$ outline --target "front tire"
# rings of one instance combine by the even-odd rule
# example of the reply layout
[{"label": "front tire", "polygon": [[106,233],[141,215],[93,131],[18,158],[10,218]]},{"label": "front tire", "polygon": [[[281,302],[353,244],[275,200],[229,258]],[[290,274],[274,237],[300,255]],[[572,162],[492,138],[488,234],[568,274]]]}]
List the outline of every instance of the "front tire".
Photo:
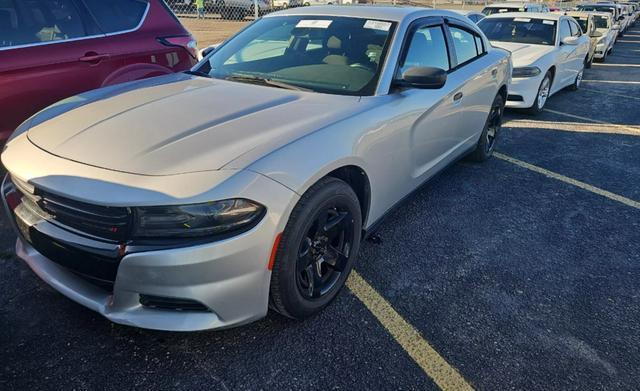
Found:
[{"label": "front tire", "polygon": [[526,110],[531,114],[536,115],[540,114],[543,110],[550,93],[551,89],[552,79],[551,73],[549,70],[545,75],[539,87],[533,106]]},{"label": "front tire", "polygon": [[305,192],[293,210],[280,240],[277,250],[271,278],[270,297],[270,306],[282,315],[296,319],[303,319],[313,315],[320,311],[334,299],[343,287],[356,259],[361,238],[362,216],[359,201],[353,189],[346,183],[339,179],[328,177],[321,180]]},{"label": "front tire", "polygon": [[491,157],[495,148],[495,144],[501,129],[505,103],[501,94],[498,94],[494,99],[482,133],[475,149],[475,150],[468,155],[469,160],[477,162],[481,162],[485,161]]}]

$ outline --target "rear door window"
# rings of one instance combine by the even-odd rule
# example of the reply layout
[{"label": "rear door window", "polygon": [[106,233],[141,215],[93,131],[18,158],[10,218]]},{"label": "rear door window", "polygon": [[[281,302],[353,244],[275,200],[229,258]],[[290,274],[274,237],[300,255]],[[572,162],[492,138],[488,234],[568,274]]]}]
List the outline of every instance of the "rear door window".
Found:
[{"label": "rear door window", "polygon": [[103,32],[107,34],[132,30],[139,26],[146,12],[148,5],[147,1],[135,0],[83,0],[89,11],[96,20]]},{"label": "rear door window", "polygon": [[[451,36],[452,36],[458,64],[462,64],[468,62],[483,53],[482,41],[478,42],[476,34],[474,34],[466,30],[456,27],[450,26]],[[480,47],[477,46],[480,42]]]}]

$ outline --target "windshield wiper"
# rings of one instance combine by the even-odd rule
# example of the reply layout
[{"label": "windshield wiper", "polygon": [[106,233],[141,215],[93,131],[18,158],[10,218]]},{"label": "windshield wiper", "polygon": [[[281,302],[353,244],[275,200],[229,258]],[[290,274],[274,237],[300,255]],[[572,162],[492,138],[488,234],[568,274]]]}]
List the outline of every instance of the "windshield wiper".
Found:
[{"label": "windshield wiper", "polygon": [[263,78],[258,76],[242,75],[233,75],[225,77],[225,80],[244,82],[280,88],[292,90],[303,91],[311,91],[313,90],[280,81],[278,81],[268,78]]},{"label": "windshield wiper", "polygon": [[186,70],[188,71],[184,71],[184,73],[192,75],[205,77],[207,78],[211,78],[211,76],[207,73],[196,70]]}]

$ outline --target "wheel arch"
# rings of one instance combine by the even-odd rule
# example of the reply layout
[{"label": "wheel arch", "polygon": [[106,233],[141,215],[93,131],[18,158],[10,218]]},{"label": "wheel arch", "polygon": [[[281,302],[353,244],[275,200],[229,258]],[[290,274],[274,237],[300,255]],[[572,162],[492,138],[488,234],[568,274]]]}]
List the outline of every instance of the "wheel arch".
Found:
[{"label": "wheel arch", "polygon": [[364,169],[356,165],[346,165],[335,169],[323,177],[333,177],[344,181],[353,189],[357,196],[360,204],[361,210],[363,227],[366,226],[366,222],[370,208],[371,196],[371,187],[368,175],[367,174]]},{"label": "wheel arch", "polygon": [[508,94],[507,84],[503,84],[499,89],[498,92],[502,97],[504,102],[506,103]]},{"label": "wheel arch", "polygon": [[551,65],[547,72],[550,72],[551,74],[551,85],[550,87],[554,85],[555,78],[556,74],[556,67],[555,65]]}]

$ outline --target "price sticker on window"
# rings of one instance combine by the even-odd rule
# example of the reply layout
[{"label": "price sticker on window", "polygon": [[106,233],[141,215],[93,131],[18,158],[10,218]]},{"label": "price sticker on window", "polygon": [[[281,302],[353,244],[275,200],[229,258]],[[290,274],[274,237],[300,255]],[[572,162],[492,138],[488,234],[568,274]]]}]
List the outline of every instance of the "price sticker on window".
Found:
[{"label": "price sticker on window", "polygon": [[332,21],[333,20],[301,20],[297,23],[296,28],[321,28],[325,29],[329,27],[331,25]]},{"label": "price sticker on window", "polygon": [[391,24],[390,22],[381,21],[373,20],[367,20],[364,25],[363,27],[367,29],[373,29],[383,31],[389,31]]},{"label": "price sticker on window", "polygon": [[550,25],[555,25],[555,21],[549,20],[543,20],[543,22],[542,20],[543,24]]}]

